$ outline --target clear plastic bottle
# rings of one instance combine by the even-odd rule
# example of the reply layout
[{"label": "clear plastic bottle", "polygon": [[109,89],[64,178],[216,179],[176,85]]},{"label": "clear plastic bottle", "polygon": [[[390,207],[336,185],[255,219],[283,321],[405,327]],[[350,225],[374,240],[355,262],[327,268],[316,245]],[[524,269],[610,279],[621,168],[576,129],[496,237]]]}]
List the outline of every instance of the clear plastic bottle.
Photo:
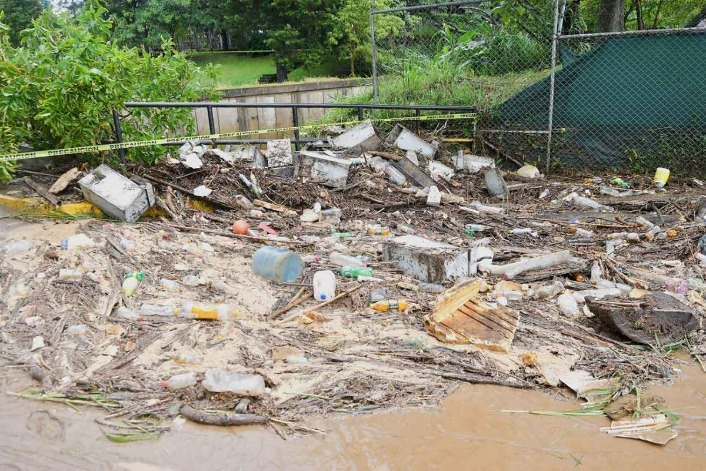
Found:
[{"label": "clear plastic bottle", "polygon": [[262,376],[254,374],[246,374],[219,369],[211,369],[206,371],[204,380],[202,384],[205,389],[212,392],[230,392],[244,396],[261,396],[265,391],[265,383]]},{"label": "clear plastic bottle", "polygon": [[375,225],[370,225],[367,227],[367,231],[369,235],[381,235],[385,236],[389,235],[389,229],[386,227],[384,227],[379,224],[373,224]]},{"label": "clear plastic bottle", "polygon": [[602,270],[599,263],[596,261],[594,261],[591,268],[591,277],[590,279],[592,284],[598,284],[602,277]]},{"label": "clear plastic bottle", "polygon": [[564,288],[561,282],[556,281],[550,285],[543,286],[538,289],[535,293],[534,298],[539,300],[546,299],[551,299],[553,298],[563,291]]},{"label": "clear plastic bottle", "polygon": [[409,303],[404,299],[389,299],[378,301],[370,305],[370,308],[380,312],[384,312],[392,310],[404,311],[409,307]]},{"label": "clear plastic bottle", "polygon": [[389,164],[384,170],[386,174],[391,182],[397,185],[403,185],[406,181],[406,177],[396,168]]},{"label": "clear plastic bottle", "polygon": [[254,255],[252,261],[253,271],[258,275],[270,280],[280,283],[287,283],[292,282],[300,277],[303,269],[303,263],[299,255],[291,251],[277,247],[265,246],[257,250]]},{"label": "clear plastic bottle", "polygon": [[173,292],[177,291],[179,289],[179,285],[176,281],[165,278],[162,278],[159,283],[164,289],[168,291]]},{"label": "clear plastic bottle", "polygon": [[237,205],[243,209],[246,210],[251,210],[254,208],[254,204],[246,197],[242,195],[236,195],[234,198]]},{"label": "clear plastic bottle", "polygon": [[342,276],[350,278],[357,278],[361,276],[369,277],[373,277],[373,272],[372,268],[368,267],[354,266],[341,267],[338,273]]},{"label": "clear plastic bottle", "polygon": [[335,296],[336,284],[336,278],[334,273],[328,269],[323,271],[317,271],[313,277],[313,282],[314,298],[319,301],[327,301]]},{"label": "clear plastic bottle", "polygon": [[136,290],[139,284],[144,278],[144,273],[140,272],[131,272],[126,274],[122,285],[123,293],[126,297],[132,296]]},{"label": "clear plastic bottle", "polygon": [[181,353],[179,354],[172,355],[171,359],[175,362],[185,364],[189,363],[190,364],[201,363],[204,359],[202,355],[191,353]]},{"label": "clear plastic bottle", "polygon": [[420,291],[430,293],[442,293],[447,289],[443,285],[439,284],[423,282],[419,282],[418,286]]},{"label": "clear plastic bottle", "polygon": [[654,225],[655,224],[641,216],[638,216],[635,220],[638,224],[649,229],[651,229]]},{"label": "clear plastic bottle", "polygon": [[121,237],[119,242],[121,246],[122,247],[127,251],[133,254],[136,250],[136,245],[134,241]]},{"label": "clear plastic bottle", "polygon": [[200,279],[198,276],[194,275],[186,275],[182,278],[181,283],[187,286],[194,287],[199,285],[200,283]]},{"label": "clear plastic bottle", "polygon": [[364,267],[365,263],[353,256],[347,255],[337,252],[332,252],[329,256],[329,260],[332,264],[344,267]]},{"label": "clear plastic bottle", "polygon": [[198,381],[197,380],[196,373],[192,372],[191,373],[179,374],[173,376],[167,380],[162,381],[161,386],[167,389],[177,390],[196,385]]},{"label": "clear plastic bottle", "polygon": [[308,359],[304,356],[300,355],[290,355],[286,358],[286,362],[290,364],[304,364],[308,363]]},{"label": "clear plastic bottle", "polygon": [[465,228],[467,232],[468,231],[471,231],[475,233],[478,232],[482,232],[488,229],[488,226],[483,225],[479,224],[466,224]]},{"label": "clear plastic bottle", "polygon": [[124,306],[119,306],[115,313],[116,317],[129,320],[136,321],[141,320],[142,316],[138,313]]},{"label": "clear plastic bottle", "polygon": [[401,232],[411,234],[415,234],[416,230],[413,228],[407,225],[401,224],[397,224],[396,229]]},{"label": "clear plastic bottle", "polygon": [[648,241],[652,241],[654,238],[661,230],[660,226],[654,225],[655,226],[651,227],[649,231],[645,233],[645,239]]},{"label": "clear plastic bottle", "polygon": [[153,316],[168,317],[172,317],[176,315],[176,311],[175,307],[166,305],[159,305],[144,303],[140,309],[140,314],[143,316]]},{"label": "clear plastic bottle", "polygon": [[184,301],[181,309],[178,314],[178,317],[202,320],[218,320],[222,321],[231,320],[237,318],[240,314],[238,310],[229,304],[210,304],[191,301]]}]

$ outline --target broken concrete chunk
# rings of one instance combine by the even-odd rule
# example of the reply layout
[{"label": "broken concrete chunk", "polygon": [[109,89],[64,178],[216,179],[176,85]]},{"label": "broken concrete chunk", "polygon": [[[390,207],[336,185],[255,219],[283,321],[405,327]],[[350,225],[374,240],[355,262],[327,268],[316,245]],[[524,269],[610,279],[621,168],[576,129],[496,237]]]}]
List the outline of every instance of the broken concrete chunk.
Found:
[{"label": "broken concrete chunk", "polygon": [[472,344],[492,350],[508,352],[511,346],[519,321],[519,312],[503,306],[493,307],[479,299],[479,293],[482,280],[477,279],[460,284],[442,293],[437,300],[436,306],[432,315],[424,317],[424,322],[429,332],[443,342],[458,344]]},{"label": "broken concrete chunk", "polygon": [[638,299],[603,300],[585,298],[589,309],[605,324],[612,330],[638,343],[650,345],[666,345],[681,340],[698,327],[698,320],[690,307],[668,294],[655,292]]},{"label": "broken concrete chunk", "polygon": [[348,179],[349,168],[352,163],[348,160],[329,156],[322,152],[304,151],[299,152],[295,167],[295,177],[307,177],[311,181],[335,188],[345,187],[347,183]]},{"label": "broken concrete chunk", "polygon": [[469,264],[468,250],[451,245],[412,235],[406,235],[391,239],[383,243],[383,260],[396,262],[397,267],[407,275],[421,281],[433,283],[440,283],[453,278],[459,278],[468,276]]},{"label": "broken concrete chunk", "polygon": [[386,140],[386,144],[390,145],[394,145],[400,149],[406,151],[413,151],[429,159],[433,158],[437,149],[433,146],[400,124],[397,124],[390,133]]},{"label": "broken concrete chunk", "polygon": [[200,158],[196,153],[188,153],[190,154],[180,155],[180,162],[185,166],[192,169],[198,169],[203,167],[203,163]]},{"label": "broken concrete chunk", "polygon": [[464,165],[466,169],[469,173],[477,173],[484,169],[493,168],[495,167],[495,163],[493,159],[489,157],[481,156],[474,155],[464,154]]},{"label": "broken concrete chunk", "polygon": [[389,163],[396,168],[411,182],[415,185],[421,188],[428,188],[437,184],[436,182],[409,159],[404,158],[397,162]]},{"label": "broken concrete chunk", "polygon": [[441,202],[441,194],[437,186],[431,186],[429,190],[427,198],[427,206],[434,206],[438,207]]},{"label": "broken concrete chunk", "polygon": [[293,157],[290,139],[281,139],[277,140],[271,140],[267,142],[267,162],[270,167],[275,167],[288,166],[293,164]]},{"label": "broken concrete chunk", "polygon": [[146,182],[139,185],[104,164],[102,164],[79,181],[79,185],[86,199],[105,213],[110,216],[121,221],[134,222],[138,220],[142,214],[154,204],[154,192],[151,184]]},{"label": "broken concrete chunk", "polygon": [[407,159],[413,163],[413,164],[418,166],[419,165],[419,161],[416,152],[410,150],[406,152],[405,157]]},{"label": "broken concrete chunk", "polygon": [[371,120],[367,120],[358,124],[344,133],[333,139],[333,145],[338,148],[343,148],[347,149],[357,147],[370,151],[375,150],[380,146],[381,141],[376,132]]},{"label": "broken concrete chunk", "polygon": [[438,183],[441,179],[445,180],[449,180],[453,177],[455,173],[453,169],[437,161],[429,161],[428,165],[428,169],[433,179]]},{"label": "broken concrete chunk", "polygon": [[63,174],[57,180],[49,189],[49,193],[53,194],[57,194],[63,191],[66,187],[72,183],[79,177],[81,173],[78,168],[74,167]]}]

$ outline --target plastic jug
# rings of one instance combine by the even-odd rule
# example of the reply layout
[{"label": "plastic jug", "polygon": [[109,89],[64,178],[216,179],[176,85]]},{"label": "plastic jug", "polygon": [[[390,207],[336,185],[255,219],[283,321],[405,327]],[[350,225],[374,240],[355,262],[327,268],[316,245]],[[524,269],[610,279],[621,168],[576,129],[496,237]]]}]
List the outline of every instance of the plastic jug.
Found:
[{"label": "plastic jug", "polygon": [[280,283],[286,283],[294,281],[300,277],[303,269],[303,263],[299,255],[291,251],[276,247],[266,246],[257,250],[254,255],[252,263],[254,272],[258,275],[273,281]]},{"label": "plastic jug", "polygon": [[335,274],[329,270],[317,271],[314,275],[313,280],[314,298],[319,301],[327,301],[335,296],[336,282]]}]

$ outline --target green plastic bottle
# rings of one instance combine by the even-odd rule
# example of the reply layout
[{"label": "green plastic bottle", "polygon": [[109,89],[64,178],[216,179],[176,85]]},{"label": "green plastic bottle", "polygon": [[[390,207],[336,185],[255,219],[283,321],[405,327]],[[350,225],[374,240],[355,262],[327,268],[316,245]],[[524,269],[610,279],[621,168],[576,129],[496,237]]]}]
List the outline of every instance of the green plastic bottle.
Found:
[{"label": "green plastic bottle", "polygon": [[126,274],[122,285],[124,296],[129,297],[133,295],[139,284],[144,278],[144,272],[131,272]]},{"label": "green plastic bottle", "polygon": [[366,276],[373,277],[373,272],[372,268],[368,267],[348,267],[344,267],[340,268],[339,273],[342,276],[350,278],[357,278],[360,276]]}]

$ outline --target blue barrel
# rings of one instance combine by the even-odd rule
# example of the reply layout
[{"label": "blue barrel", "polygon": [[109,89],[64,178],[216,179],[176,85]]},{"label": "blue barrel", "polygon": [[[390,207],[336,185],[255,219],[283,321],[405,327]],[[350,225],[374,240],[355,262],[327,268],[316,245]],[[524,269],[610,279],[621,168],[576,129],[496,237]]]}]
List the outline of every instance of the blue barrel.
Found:
[{"label": "blue barrel", "polygon": [[253,271],[258,275],[275,282],[282,283],[288,283],[296,280],[301,276],[303,268],[303,263],[299,255],[291,251],[277,247],[265,246],[257,250],[254,255],[252,261]]}]

